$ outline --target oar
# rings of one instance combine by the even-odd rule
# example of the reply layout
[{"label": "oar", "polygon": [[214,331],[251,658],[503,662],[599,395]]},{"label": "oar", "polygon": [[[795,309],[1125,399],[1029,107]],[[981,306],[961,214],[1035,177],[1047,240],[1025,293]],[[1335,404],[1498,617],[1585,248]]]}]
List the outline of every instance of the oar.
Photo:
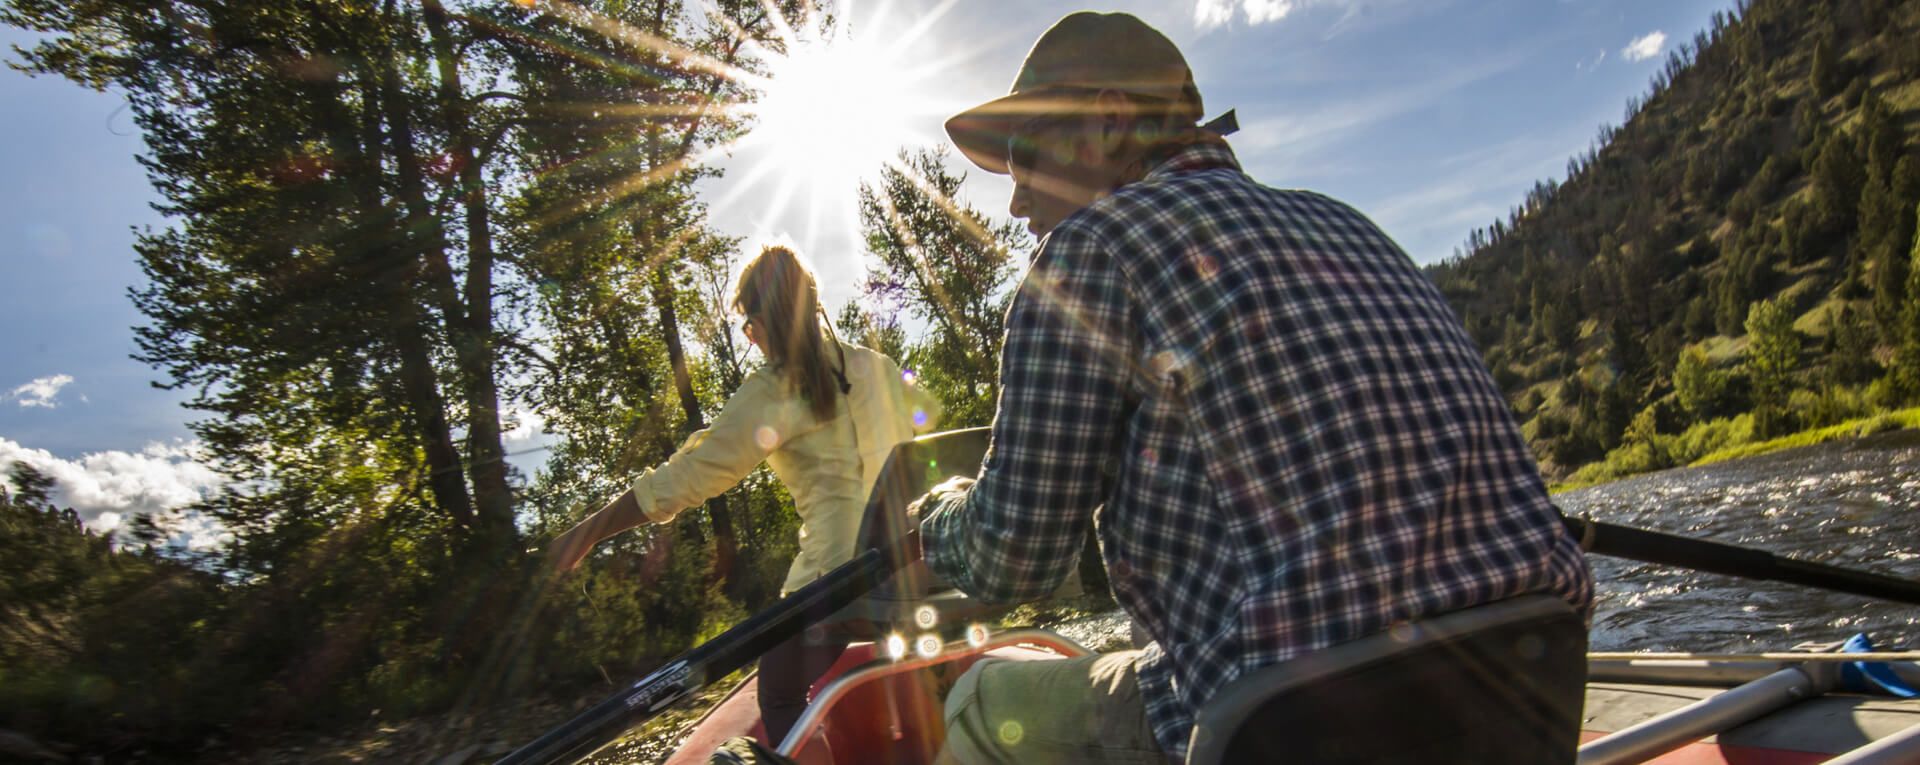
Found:
[{"label": "oar", "polygon": [[[682,654],[634,684],[497,761],[496,765],[520,765],[574,762],[662,712],[674,702],[723,677],[832,613],[840,610],[888,579],[900,562],[890,551],[875,548],[836,568],[718,636]],[[904,540],[899,549],[918,549],[913,540]]]},{"label": "oar", "polygon": [[1763,551],[1568,516],[1563,518],[1568,529],[1592,553],[1742,578],[1784,582],[1862,596],[1920,605],[1920,582],[1779,556]]},{"label": "oar", "polygon": [[[628,730],[655,717],[674,702],[723,677],[818,622],[845,617],[836,613],[891,581],[904,568],[919,561],[917,530],[907,528],[905,506],[928,488],[929,468],[943,463],[947,471],[976,469],[985,444],[985,428],[933,434],[896,446],[884,464],[867,507],[859,538],[866,551],[714,638],[682,654],[627,688],[501,759],[495,765],[522,765],[573,762],[610,742]],[[892,587],[916,592],[924,585],[910,572]]]}]

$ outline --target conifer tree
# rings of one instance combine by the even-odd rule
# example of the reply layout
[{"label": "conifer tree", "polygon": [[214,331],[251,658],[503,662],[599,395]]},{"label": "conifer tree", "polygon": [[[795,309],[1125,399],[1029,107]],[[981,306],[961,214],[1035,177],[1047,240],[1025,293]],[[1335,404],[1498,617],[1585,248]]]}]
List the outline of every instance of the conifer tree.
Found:
[{"label": "conifer tree", "polygon": [[997,223],[957,200],[963,177],[945,169],[943,151],[903,151],[897,161],[884,166],[878,183],[860,187],[860,219],[868,250],[879,262],[868,270],[867,294],[928,324],[928,336],[909,345],[906,362],[925,369],[924,384],[946,405],[945,423],[952,427],[989,424],[998,395],[998,359],[1016,252],[1028,238],[1012,223]]},{"label": "conifer tree", "polygon": [[1854,138],[1846,133],[1836,132],[1829,135],[1812,168],[1813,199],[1820,233],[1827,236],[1842,235],[1855,223],[1861,191],[1867,177],[1857,152]]},{"label": "conifer tree", "polygon": [[1843,305],[1832,321],[1824,351],[1827,360],[1826,375],[1827,383],[1834,387],[1857,385],[1868,382],[1879,374],[1879,368],[1873,357],[1874,332],[1851,307]]},{"label": "conifer tree", "polygon": [[1815,44],[1812,54],[1809,75],[1809,84],[1814,94],[1821,99],[1829,98],[1840,90],[1840,79],[1839,64],[1831,40],[1823,35]]},{"label": "conifer tree", "polygon": [[[1906,300],[1902,313],[1902,333],[1889,374],[1893,389],[1907,402],[1920,400],[1920,237],[1916,237],[1909,253],[1908,281],[1906,287]],[[1920,228],[1920,205],[1915,206],[1916,228]]]},{"label": "conifer tree", "polygon": [[1780,434],[1786,427],[1787,401],[1792,388],[1792,376],[1798,365],[1800,350],[1800,339],[1793,327],[1793,317],[1782,304],[1772,300],[1760,300],[1751,305],[1745,325],[1749,340],[1747,366],[1752,376],[1755,402],[1755,427],[1759,436],[1768,437]]},{"label": "conifer tree", "polygon": [[1908,252],[1915,233],[1913,216],[1906,214],[1920,199],[1920,166],[1912,156],[1900,158],[1891,171],[1881,171],[1886,180],[1869,180],[1861,201],[1860,260],[1864,265],[1871,285],[1873,319],[1883,343],[1894,344],[1901,341],[1903,315],[1911,296],[1908,290],[1909,263]]}]

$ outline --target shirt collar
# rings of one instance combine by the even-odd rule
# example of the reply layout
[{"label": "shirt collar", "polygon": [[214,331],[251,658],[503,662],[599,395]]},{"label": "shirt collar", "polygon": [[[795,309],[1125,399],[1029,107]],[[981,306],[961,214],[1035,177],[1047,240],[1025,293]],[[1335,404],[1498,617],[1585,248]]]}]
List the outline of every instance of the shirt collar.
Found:
[{"label": "shirt collar", "polygon": [[1237,170],[1242,169],[1236,156],[1225,140],[1217,137],[1209,137],[1184,146],[1154,167],[1146,176],[1147,181],[1184,173],[1223,168]]}]

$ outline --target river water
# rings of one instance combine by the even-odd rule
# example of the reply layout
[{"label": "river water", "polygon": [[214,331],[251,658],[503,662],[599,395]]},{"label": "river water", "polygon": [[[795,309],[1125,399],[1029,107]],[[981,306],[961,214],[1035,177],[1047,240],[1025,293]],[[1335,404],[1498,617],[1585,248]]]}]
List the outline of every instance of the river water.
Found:
[{"label": "river water", "polygon": [[[1754,548],[1798,559],[1920,580],[1920,431],[1897,431],[1846,442],[1835,442],[1703,467],[1668,470],[1556,495],[1556,502],[1570,515],[1589,514],[1596,520]],[[1733,652],[1785,650],[1802,641],[1835,642],[1864,631],[1882,650],[1912,648],[1920,634],[1920,606],[1893,604],[1786,584],[1744,580],[1593,555],[1598,598],[1589,649],[1596,651],[1672,651]],[[1040,618],[1039,623],[1100,651],[1127,645],[1127,619],[1113,612],[1059,619]],[[599,754],[596,763],[662,761],[691,720],[654,726]]]},{"label": "river water", "polygon": [[[1920,580],[1920,431],[1897,431],[1846,442],[1834,442],[1721,464],[1654,473],[1559,495],[1556,500],[1568,514],[1589,513],[1597,520],[1755,548],[1804,560]],[[1590,645],[1596,651],[1641,650],[1741,651],[1786,649],[1801,641],[1836,641],[1865,631],[1880,648],[1912,647],[1920,629],[1920,606],[1887,603],[1788,584],[1742,580],[1595,556],[1590,559],[1599,588]]]}]

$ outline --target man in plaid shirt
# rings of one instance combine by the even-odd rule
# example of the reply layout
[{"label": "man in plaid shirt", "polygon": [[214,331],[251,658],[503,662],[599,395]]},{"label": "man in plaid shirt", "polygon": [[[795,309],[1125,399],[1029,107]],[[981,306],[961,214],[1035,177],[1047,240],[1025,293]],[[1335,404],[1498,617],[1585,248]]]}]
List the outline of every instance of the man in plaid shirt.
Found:
[{"label": "man in plaid shirt", "polygon": [[1577,544],[1565,532],[1503,398],[1441,295],[1399,248],[1362,214],[1324,195],[1263,187],[1244,174],[1219,132],[1195,126],[1202,104],[1183,57],[1167,38],[1130,15],[1081,13],[1063,18],[1036,43],[1008,96],[954,117],[947,130],[970,161],[1015,180],[1012,210],[1042,241],[1010,310],[991,447],[977,481],[950,481],[917,503],[926,560],[937,574],[979,599],[1012,603],[1042,597],[1067,578],[1089,523],[1094,525],[1115,596],[1152,641],[1142,650],[1062,662],[983,662],[960,680],[948,701],[949,759],[961,762],[1158,762],[1184,757],[1195,711],[1242,673],[1417,619],[1535,591],[1556,594],[1583,612],[1591,610],[1591,577]]}]

